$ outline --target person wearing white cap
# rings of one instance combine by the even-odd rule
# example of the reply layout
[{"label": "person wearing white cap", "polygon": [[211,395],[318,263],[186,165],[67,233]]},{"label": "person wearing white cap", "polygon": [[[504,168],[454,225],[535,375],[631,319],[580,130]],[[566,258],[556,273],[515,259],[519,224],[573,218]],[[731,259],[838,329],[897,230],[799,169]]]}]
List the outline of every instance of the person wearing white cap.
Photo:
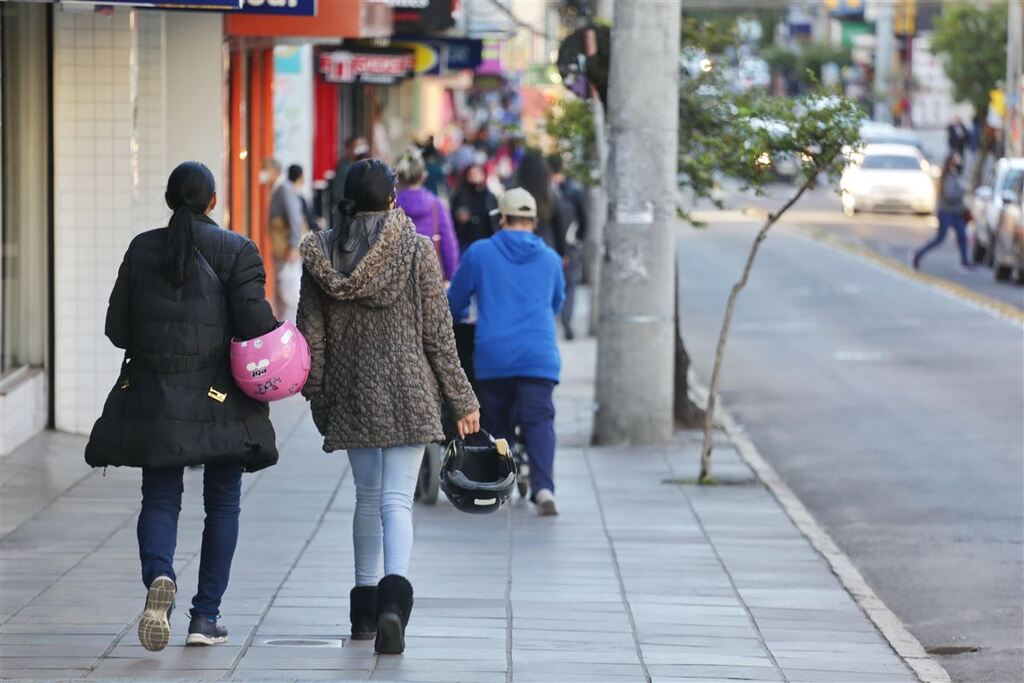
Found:
[{"label": "person wearing white cap", "polygon": [[530,476],[531,498],[541,515],[557,515],[554,491],[553,471],[555,443],[553,391],[560,378],[561,361],[556,340],[555,318],[565,299],[565,283],[561,257],[534,233],[538,204],[528,191],[514,187],[501,196],[496,214],[501,215],[501,230],[492,237],[474,242],[465,253],[448,289],[449,305],[456,319],[464,319],[472,298],[476,299],[478,316],[473,361],[484,428],[497,438],[512,438],[518,424],[530,454]]}]

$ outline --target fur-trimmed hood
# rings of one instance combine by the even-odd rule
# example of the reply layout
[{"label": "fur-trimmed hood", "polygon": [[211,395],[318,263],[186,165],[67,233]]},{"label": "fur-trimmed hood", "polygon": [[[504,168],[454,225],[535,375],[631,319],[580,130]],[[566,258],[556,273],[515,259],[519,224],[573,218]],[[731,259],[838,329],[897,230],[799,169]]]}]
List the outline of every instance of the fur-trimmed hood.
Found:
[{"label": "fur-trimmed hood", "polygon": [[[328,298],[343,301],[350,301],[374,308],[382,308],[391,305],[403,293],[410,276],[418,237],[412,222],[399,207],[382,214],[361,214],[355,217],[342,237],[337,229],[309,234],[300,245],[300,252],[305,269]],[[360,240],[369,241],[369,247],[350,274],[339,272],[338,265],[351,257],[351,252],[359,246],[352,243]]]}]

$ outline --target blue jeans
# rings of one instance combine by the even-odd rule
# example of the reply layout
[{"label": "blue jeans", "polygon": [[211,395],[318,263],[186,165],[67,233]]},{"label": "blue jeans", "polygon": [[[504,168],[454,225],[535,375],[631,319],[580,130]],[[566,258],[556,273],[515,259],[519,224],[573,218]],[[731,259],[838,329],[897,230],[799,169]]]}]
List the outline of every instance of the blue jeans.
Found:
[{"label": "blue jeans", "polygon": [[966,218],[963,212],[954,212],[940,211],[938,215],[939,225],[936,236],[922,247],[915,254],[915,262],[919,262],[927,252],[940,245],[945,239],[950,228],[954,229],[960,254],[961,265],[969,266],[967,251],[967,235]]},{"label": "blue jeans", "polygon": [[377,585],[380,578],[381,554],[384,561],[384,574],[407,577],[413,545],[413,499],[425,445],[386,448],[347,449],[356,490],[355,512],[353,519],[353,536],[356,586]]},{"label": "blue jeans", "polygon": [[[238,539],[242,471],[237,463],[205,466],[203,495],[206,515],[202,540],[197,593],[192,602],[194,615],[215,618],[219,615],[221,599],[228,585],[231,564]],[[138,518],[137,531],[143,581],[147,588],[157,577],[166,576],[176,581],[173,563],[183,488],[183,468],[142,469],[142,507]]]},{"label": "blue jeans", "polygon": [[541,488],[554,492],[553,469],[556,441],[554,425],[555,411],[553,400],[554,381],[547,379],[523,377],[478,380],[477,394],[481,404],[483,427],[496,438],[514,439],[516,425],[520,427],[530,460],[530,479],[531,499]]}]

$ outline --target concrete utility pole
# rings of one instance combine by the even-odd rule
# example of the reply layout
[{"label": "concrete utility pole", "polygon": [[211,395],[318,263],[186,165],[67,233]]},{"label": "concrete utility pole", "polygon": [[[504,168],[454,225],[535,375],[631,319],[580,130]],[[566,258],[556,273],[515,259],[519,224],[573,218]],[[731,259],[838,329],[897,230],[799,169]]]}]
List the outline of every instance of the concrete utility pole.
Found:
[{"label": "concrete utility pole", "polygon": [[890,0],[884,0],[877,3],[875,22],[876,51],[875,56],[874,99],[874,120],[892,123],[891,93],[892,89],[891,77],[894,42],[893,12],[894,8]]},{"label": "concrete utility pole", "polygon": [[596,443],[665,443],[673,434],[674,277],[678,127],[678,59],[681,8],[679,0],[632,0],[615,3],[612,37],[608,117],[610,131],[609,206],[600,276],[596,436]]}]

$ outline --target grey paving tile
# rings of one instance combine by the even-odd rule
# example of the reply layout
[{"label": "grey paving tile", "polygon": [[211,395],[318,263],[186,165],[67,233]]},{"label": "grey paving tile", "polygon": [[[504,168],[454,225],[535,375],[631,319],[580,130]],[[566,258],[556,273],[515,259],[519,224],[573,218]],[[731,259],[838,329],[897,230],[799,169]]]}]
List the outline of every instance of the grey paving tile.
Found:
[{"label": "grey paving tile", "polygon": [[[664,678],[704,678],[742,680],[777,681],[783,680],[775,668],[765,667],[721,666],[689,665],[674,665],[652,664],[647,667],[653,679],[660,680]],[[836,680],[832,683],[841,683]]]}]

